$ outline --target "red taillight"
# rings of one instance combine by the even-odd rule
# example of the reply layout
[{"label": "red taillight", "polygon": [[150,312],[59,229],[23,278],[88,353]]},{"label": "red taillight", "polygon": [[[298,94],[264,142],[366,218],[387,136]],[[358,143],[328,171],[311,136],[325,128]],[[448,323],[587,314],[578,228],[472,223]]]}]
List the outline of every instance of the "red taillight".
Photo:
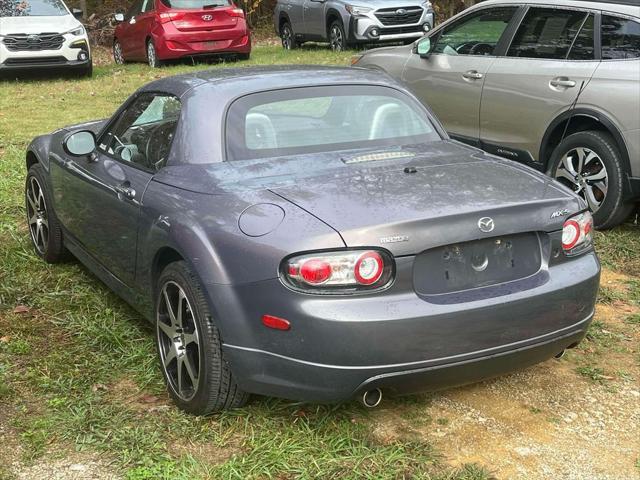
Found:
[{"label": "red taillight", "polygon": [[356,262],[354,268],[354,275],[356,280],[363,285],[370,285],[379,280],[382,275],[384,267],[384,262],[380,254],[374,251],[369,251],[361,255]]},{"label": "red taillight", "polygon": [[331,277],[332,269],[331,265],[325,261],[317,259],[309,259],[300,265],[299,271],[302,278],[308,283],[314,285],[324,284]]},{"label": "red taillight", "polygon": [[339,250],[328,252],[321,252],[314,254],[305,254],[289,258],[283,262],[281,267],[282,279],[295,289],[306,290],[323,293],[337,293],[358,290],[370,290],[387,286],[393,275],[393,260],[388,254],[381,250]]},{"label": "red taillight", "polygon": [[262,315],[262,323],[266,326],[273,329],[281,330],[285,330],[285,331],[290,329],[290,323],[288,320],[278,317],[270,315]]},{"label": "red taillight", "polygon": [[564,223],[562,237],[562,245],[565,250],[571,250],[578,242],[580,238],[581,233],[580,226],[575,220],[569,220]]},{"label": "red taillight", "polygon": [[160,22],[163,23],[167,23],[171,21],[176,21],[181,19],[184,18],[185,14],[184,12],[163,12],[159,14]]},{"label": "red taillight", "polygon": [[238,8],[232,8],[234,9],[227,10],[228,15],[232,16],[230,17],[235,17],[244,18],[244,12],[242,9]]},{"label": "red taillight", "polygon": [[592,242],[593,218],[590,212],[584,212],[565,221],[562,233],[562,246],[565,253],[572,254],[582,252],[586,249],[591,246]]}]

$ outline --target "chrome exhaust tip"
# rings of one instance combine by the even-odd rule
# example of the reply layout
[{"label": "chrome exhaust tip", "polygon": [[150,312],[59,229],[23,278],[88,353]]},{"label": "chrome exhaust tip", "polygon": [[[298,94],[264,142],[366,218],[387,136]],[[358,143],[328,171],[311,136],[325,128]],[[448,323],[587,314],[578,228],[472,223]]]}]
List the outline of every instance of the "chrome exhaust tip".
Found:
[{"label": "chrome exhaust tip", "polygon": [[559,353],[554,356],[554,358],[558,359],[562,358],[565,354],[566,350],[563,349],[563,350],[559,352]]},{"label": "chrome exhaust tip", "polygon": [[381,403],[383,395],[382,396],[382,391],[379,387],[374,389],[370,390],[364,392],[360,400],[363,405],[368,408],[373,408],[377,407]]}]

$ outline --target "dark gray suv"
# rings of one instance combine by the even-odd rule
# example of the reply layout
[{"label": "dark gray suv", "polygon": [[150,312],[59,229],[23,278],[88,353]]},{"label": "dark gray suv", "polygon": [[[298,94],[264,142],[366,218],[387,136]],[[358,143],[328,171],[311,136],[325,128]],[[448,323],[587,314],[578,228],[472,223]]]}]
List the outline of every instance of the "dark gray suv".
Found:
[{"label": "dark gray suv", "polygon": [[412,46],[371,50],[359,59],[356,65],[381,69],[404,81],[433,109],[452,137],[480,147],[489,152],[527,164],[556,178],[584,198],[592,210],[596,226],[601,229],[610,228],[625,220],[640,198],[640,10],[638,1],[508,0],[489,0],[467,10],[443,24]]},{"label": "dark gray suv", "polygon": [[274,13],[274,24],[276,32],[282,39],[282,44],[285,49],[294,48],[306,41],[315,41],[328,42],[333,50],[339,51],[364,43],[403,42],[411,43],[433,27],[435,22],[435,13],[429,0],[356,0],[355,4],[345,0],[278,0]]}]

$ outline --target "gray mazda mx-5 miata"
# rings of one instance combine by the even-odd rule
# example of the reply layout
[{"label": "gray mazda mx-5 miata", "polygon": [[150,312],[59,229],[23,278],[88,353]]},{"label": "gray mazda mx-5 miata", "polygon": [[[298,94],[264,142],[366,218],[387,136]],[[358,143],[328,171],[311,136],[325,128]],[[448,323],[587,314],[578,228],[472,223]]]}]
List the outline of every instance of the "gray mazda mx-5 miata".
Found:
[{"label": "gray mazda mx-5 miata", "polygon": [[182,409],[199,415],[244,404],[249,393],[330,403],[356,397],[368,406],[378,405],[384,393],[405,393],[463,384],[517,369],[555,356],[580,343],[593,316],[600,269],[592,244],[592,219],[581,199],[553,180],[526,167],[451,140],[427,108],[390,76],[365,69],[291,67],[215,70],[156,80],[134,93],[110,119],[68,127],[34,139],[27,151],[26,209],[34,249],[47,262],[57,262],[69,251],[156,326],[159,359],[171,396]]}]

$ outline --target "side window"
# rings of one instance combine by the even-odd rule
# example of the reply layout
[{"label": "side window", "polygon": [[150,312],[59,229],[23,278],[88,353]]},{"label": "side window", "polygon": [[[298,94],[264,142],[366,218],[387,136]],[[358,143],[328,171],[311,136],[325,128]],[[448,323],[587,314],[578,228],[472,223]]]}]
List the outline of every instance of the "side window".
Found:
[{"label": "side window", "polygon": [[136,0],[131,6],[125,15],[125,21],[127,21],[136,16],[141,12],[142,8],[142,4],[143,0]]},{"label": "side window", "polygon": [[590,14],[584,23],[572,46],[567,58],[569,60],[595,60],[595,39],[594,32],[595,18],[593,14]]},{"label": "side window", "polygon": [[566,59],[572,45],[588,14],[586,12],[545,8],[531,8],[528,12],[518,30],[507,55],[513,57],[552,59]]},{"label": "side window", "polygon": [[433,53],[449,55],[492,55],[498,43],[508,24],[516,11],[518,7],[501,7],[484,9],[466,16],[445,29],[439,36]]},{"label": "side window", "polygon": [[121,161],[135,164],[148,170],[157,171],[165,164],[171,145],[179,117],[181,105],[179,100],[175,97],[167,94],[151,93],[146,93],[139,96],[120,116],[103,135],[98,143],[98,149],[104,153]]},{"label": "side window", "polygon": [[602,60],[627,59],[640,58],[640,23],[632,20],[608,15],[603,15],[602,20]]}]

